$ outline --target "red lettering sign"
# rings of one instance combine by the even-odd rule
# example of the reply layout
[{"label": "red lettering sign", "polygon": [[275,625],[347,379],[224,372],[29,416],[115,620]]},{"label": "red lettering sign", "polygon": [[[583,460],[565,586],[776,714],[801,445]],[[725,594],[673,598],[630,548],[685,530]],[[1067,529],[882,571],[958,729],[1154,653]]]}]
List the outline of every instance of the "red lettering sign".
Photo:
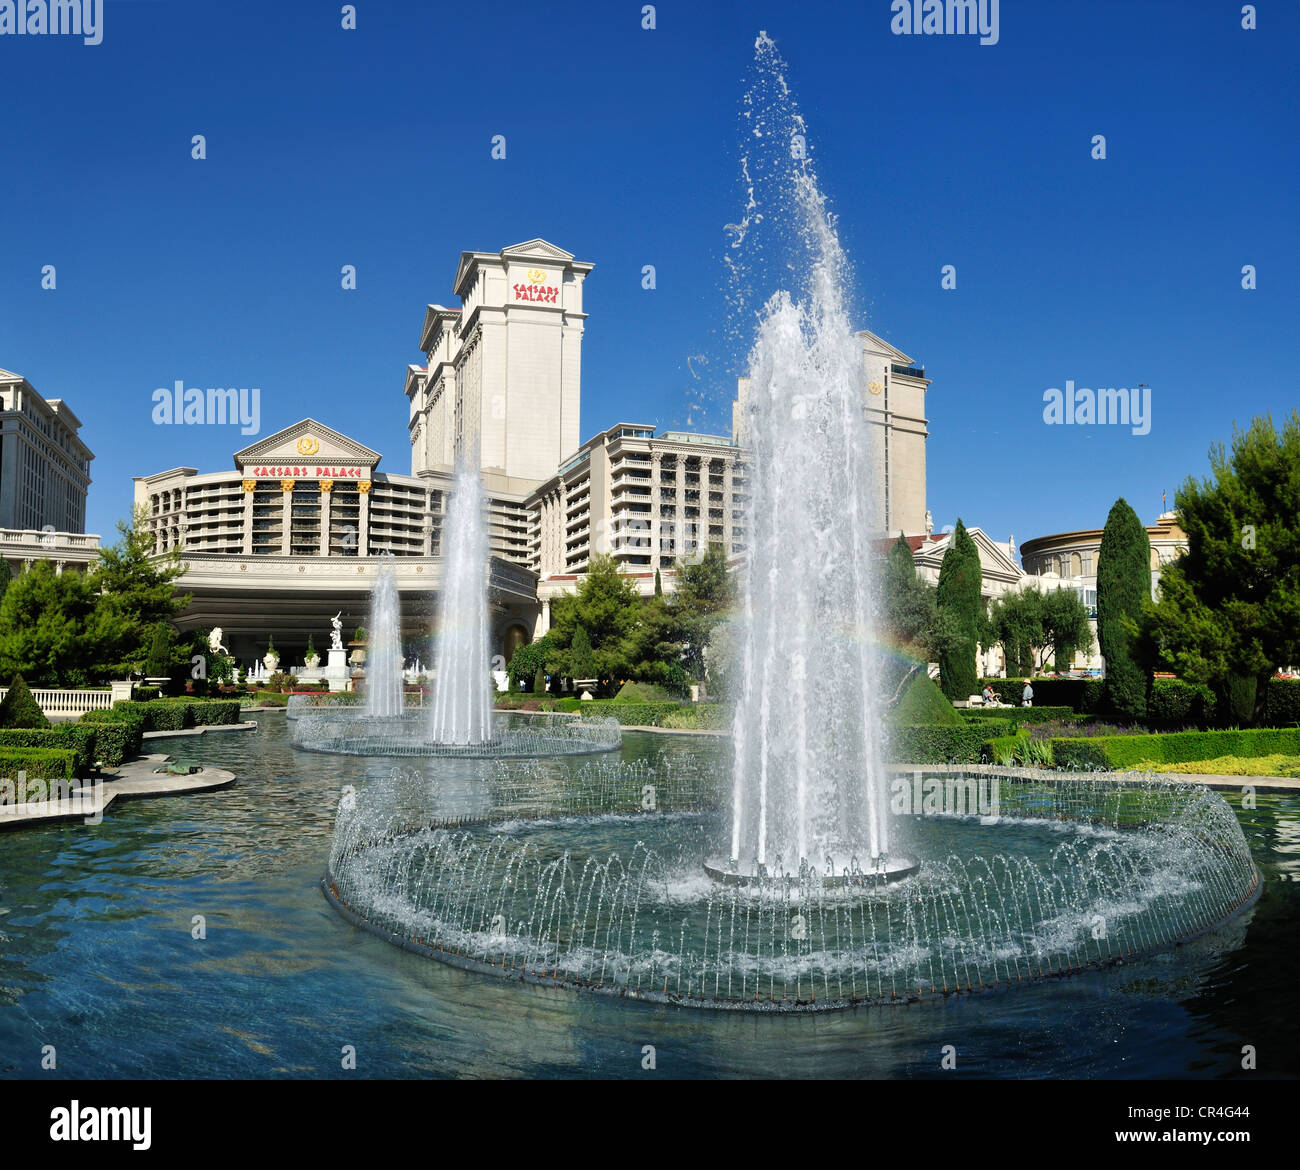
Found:
[{"label": "red lettering sign", "polygon": [[526,284],[514,284],[513,288],[516,300],[545,303],[557,303],[560,289],[554,286],[541,286]]}]

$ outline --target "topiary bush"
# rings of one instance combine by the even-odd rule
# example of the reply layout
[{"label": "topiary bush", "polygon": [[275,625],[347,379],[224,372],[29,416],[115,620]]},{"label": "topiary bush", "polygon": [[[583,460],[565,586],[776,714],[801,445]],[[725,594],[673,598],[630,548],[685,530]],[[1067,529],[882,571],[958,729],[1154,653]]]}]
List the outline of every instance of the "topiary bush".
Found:
[{"label": "topiary bush", "polygon": [[134,710],[116,708],[111,710],[95,710],[82,715],[78,724],[93,726],[95,738],[92,750],[95,759],[105,766],[115,767],[140,755],[144,728],[144,717]]},{"label": "topiary bush", "polygon": [[95,737],[94,730],[75,723],[66,723],[55,727],[39,728],[12,728],[0,729],[0,749],[21,748],[71,750],[75,755],[75,775],[80,776],[88,775],[92,770],[95,757],[93,749]]},{"label": "topiary bush", "polygon": [[1300,679],[1288,679],[1274,678],[1269,681],[1266,691],[1264,720],[1268,727],[1287,727],[1300,725]]},{"label": "topiary bush", "polygon": [[976,763],[980,761],[983,744],[988,737],[984,727],[974,726],[894,725],[888,731],[889,760],[901,764]]},{"label": "topiary bush", "polygon": [[1061,738],[1050,740],[1059,766],[1066,760],[1087,760],[1081,766],[1128,770],[1139,769],[1147,763],[1185,763],[1227,756],[1250,758],[1279,754],[1300,755],[1300,728],[1274,729],[1220,730],[1083,738]]},{"label": "topiary bush", "polygon": [[21,675],[16,675],[5,697],[0,703],[0,728],[50,728],[49,722]]},{"label": "topiary bush", "polygon": [[1207,686],[1176,679],[1153,679],[1149,693],[1147,707],[1147,725],[1157,729],[1181,729],[1193,726],[1203,728],[1213,725],[1216,705],[1214,692]]},{"label": "topiary bush", "polygon": [[0,748],[0,776],[16,778],[18,772],[25,772],[29,778],[73,780],[77,775],[77,752],[70,748],[28,748],[4,746]]}]

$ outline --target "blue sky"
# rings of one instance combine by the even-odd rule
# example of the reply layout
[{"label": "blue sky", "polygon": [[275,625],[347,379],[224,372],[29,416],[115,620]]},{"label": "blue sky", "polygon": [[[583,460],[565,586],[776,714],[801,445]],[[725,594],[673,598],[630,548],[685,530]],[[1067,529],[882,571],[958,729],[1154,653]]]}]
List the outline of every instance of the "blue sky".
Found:
[{"label": "blue sky", "polygon": [[[962,36],[893,36],[889,1],[658,3],[656,30],[642,30],[640,2],[448,4],[359,1],[356,31],[341,30],[338,3],[107,1],[102,45],[61,37],[1,37],[0,364],[73,405],[95,456],[87,529],[108,535],[130,508],[131,477],[183,464],[218,471],[250,439],[231,427],[156,427],[149,419],[157,386],[259,386],[263,435],[309,415],[385,453],[381,470],[409,472],[403,369],[414,360],[425,303],[449,302],[458,255],[542,236],[597,265],[586,286],[582,436],[624,419],[715,430],[728,424],[731,389],[717,362],[691,370],[687,357],[717,351],[725,323],[723,226],[738,217],[739,105],[759,28],[776,39],[809,125],[810,147],[856,273],[856,318],[926,365],[931,386],[928,497],[938,527],[962,518],[1003,540],[1100,525],[1120,494],[1149,522],[1185,475],[1205,473],[1208,446],[1257,413],[1292,409],[1300,360],[1297,83],[1300,5],[1259,3],[1257,31],[1242,30],[1240,3],[1001,3],[997,45]],[[1081,386],[1152,386],[1152,431],[1043,425],[1043,392],[1070,380]],[[357,290],[340,289],[342,265],[357,266]],[[192,135],[206,135],[208,159],[190,158]],[[943,265],[957,266],[957,290],[940,289]],[[1244,264],[1257,266],[1258,289],[1241,289]],[[1092,135],[1105,134],[1108,158],[1092,160]],[[506,135],[507,159],[489,157],[494,134]],[[644,264],[656,266],[657,289],[641,289]],[[41,289],[41,268],[53,264],[58,288]]]}]

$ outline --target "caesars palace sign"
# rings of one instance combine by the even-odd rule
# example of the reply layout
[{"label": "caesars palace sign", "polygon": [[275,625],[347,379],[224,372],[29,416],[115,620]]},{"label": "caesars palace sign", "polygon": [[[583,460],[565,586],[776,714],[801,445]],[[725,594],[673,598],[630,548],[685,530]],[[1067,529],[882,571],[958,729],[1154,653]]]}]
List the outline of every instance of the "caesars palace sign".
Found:
[{"label": "caesars palace sign", "polygon": [[291,466],[259,465],[244,468],[245,473],[254,477],[285,478],[362,478],[363,467],[317,466]]},{"label": "caesars palace sign", "polygon": [[534,268],[527,271],[525,282],[516,283],[512,285],[515,300],[541,303],[558,304],[560,289],[547,283],[548,277],[544,270]]},{"label": "caesars palace sign", "polygon": [[[359,466],[285,465],[254,465],[241,468],[244,474],[257,478],[274,478],[363,479],[364,468]],[[316,454],[320,448],[319,440],[309,434],[297,440],[297,450],[300,455],[309,456]]]}]

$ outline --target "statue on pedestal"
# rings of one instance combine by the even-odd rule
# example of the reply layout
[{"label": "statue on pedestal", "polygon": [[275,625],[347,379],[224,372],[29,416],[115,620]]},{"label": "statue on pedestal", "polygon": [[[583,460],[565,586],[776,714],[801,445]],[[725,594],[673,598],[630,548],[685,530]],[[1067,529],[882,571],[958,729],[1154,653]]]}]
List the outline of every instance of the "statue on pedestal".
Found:
[{"label": "statue on pedestal", "polygon": [[331,649],[337,650],[343,648],[341,633],[342,629],[341,616],[341,611],[331,619],[332,635]]}]

